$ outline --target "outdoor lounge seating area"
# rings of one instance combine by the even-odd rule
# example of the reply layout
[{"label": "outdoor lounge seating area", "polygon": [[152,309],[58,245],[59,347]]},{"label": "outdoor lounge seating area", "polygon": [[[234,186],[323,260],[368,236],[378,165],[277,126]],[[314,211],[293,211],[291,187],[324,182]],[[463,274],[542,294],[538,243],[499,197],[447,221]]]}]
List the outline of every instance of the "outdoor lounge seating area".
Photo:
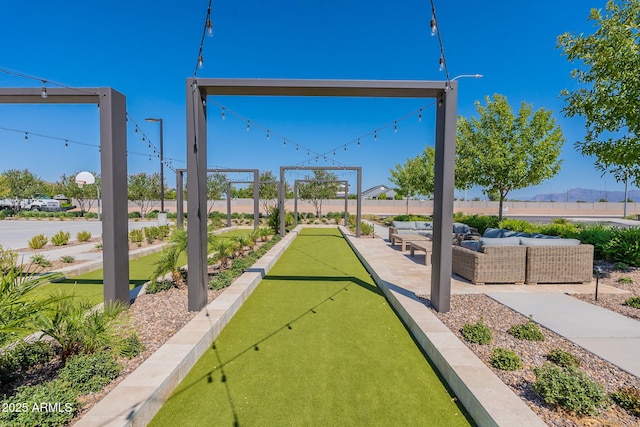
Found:
[{"label": "outdoor lounge seating area", "polygon": [[592,245],[582,244],[576,239],[563,239],[555,236],[537,235],[490,228],[476,241],[462,241],[460,246],[453,246],[452,272],[478,285],[489,283],[509,283],[534,285],[540,283],[590,283],[592,279],[594,249]]}]

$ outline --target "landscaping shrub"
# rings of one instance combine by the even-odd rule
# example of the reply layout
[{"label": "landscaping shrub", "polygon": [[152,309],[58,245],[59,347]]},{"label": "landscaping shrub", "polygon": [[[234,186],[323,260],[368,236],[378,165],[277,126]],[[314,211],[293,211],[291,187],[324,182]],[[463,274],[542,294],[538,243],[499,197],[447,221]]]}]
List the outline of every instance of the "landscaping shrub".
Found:
[{"label": "landscaping shrub", "polygon": [[209,288],[213,290],[217,290],[225,288],[231,285],[234,279],[230,271],[221,271],[213,277],[209,282]]},{"label": "landscaping shrub", "polygon": [[538,226],[536,232],[547,235],[556,236],[563,238],[573,238],[577,235],[579,230],[577,226],[570,223],[561,222],[557,223],[546,224]]},{"label": "landscaping shrub", "polygon": [[70,237],[70,233],[67,231],[62,231],[62,230],[57,233],[51,237],[51,243],[55,246],[62,246],[68,244]]},{"label": "landscaping shrub", "polygon": [[143,229],[145,237],[148,243],[151,244],[157,239],[158,239],[160,233],[158,227],[156,226],[149,226],[151,227],[146,227]]},{"label": "landscaping shrub", "polygon": [[511,219],[504,219],[498,223],[498,228],[510,230],[518,232],[532,233],[537,232],[536,226],[532,224],[525,220]]},{"label": "landscaping shrub", "polygon": [[625,302],[626,305],[637,309],[640,309],[640,297],[636,296],[638,297],[632,297],[627,299]]},{"label": "landscaping shrub", "polygon": [[122,339],[123,340],[119,343],[118,350],[118,354],[123,357],[131,359],[139,354],[146,349],[140,340],[137,334],[134,332]]},{"label": "landscaping shrub", "polygon": [[466,224],[471,227],[476,228],[481,235],[485,232],[487,228],[498,228],[498,217],[496,216],[476,215],[478,214],[469,215],[465,215],[460,213],[456,213],[453,218],[454,222],[458,222]]},{"label": "landscaping shrub", "polygon": [[74,256],[66,255],[65,256],[61,256],[60,259],[61,262],[69,264],[74,262],[75,260]]},{"label": "landscaping shrub", "polygon": [[595,224],[593,225],[586,225],[579,228],[575,236],[575,237],[585,244],[592,244],[594,247],[594,259],[605,259],[604,248],[607,243],[611,238],[613,234],[613,227],[600,224]]},{"label": "landscaping shrub", "polygon": [[146,293],[150,294],[154,294],[163,291],[176,287],[177,287],[177,284],[170,280],[165,280],[155,281],[151,280],[147,285],[146,289]]},{"label": "landscaping shrub", "polygon": [[139,229],[134,229],[129,232],[129,240],[133,243],[141,243],[144,239],[144,234],[143,230]]},{"label": "landscaping shrub", "polygon": [[141,217],[141,213],[137,211],[133,211],[135,212],[129,212],[128,214],[128,218],[133,219],[140,219]]},{"label": "landscaping shrub", "polygon": [[48,238],[43,234],[38,234],[40,235],[33,236],[28,242],[28,244],[29,248],[34,249],[40,249],[45,246],[48,242]]},{"label": "landscaping shrub", "polygon": [[522,340],[537,341],[542,341],[545,339],[544,335],[536,324],[532,320],[530,317],[526,323],[517,325],[513,325],[509,328],[507,332],[511,335],[518,339]]},{"label": "landscaping shrub", "polygon": [[371,224],[365,222],[361,222],[360,228],[362,236],[363,235],[369,235],[373,234],[374,228]]},{"label": "landscaping shrub", "polygon": [[626,263],[622,262],[615,262],[613,268],[616,270],[627,272],[630,271],[630,268]]},{"label": "landscaping shrub", "polygon": [[592,380],[582,371],[574,367],[562,368],[546,362],[542,367],[533,368],[537,379],[532,386],[533,390],[540,395],[548,405],[561,407],[566,410],[581,416],[596,414],[600,408],[608,406],[608,399],[604,387],[600,384]]},{"label": "landscaping shrub", "polygon": [[570,367],[568,366],[578,367],[580,364],[580,359],[576,356],[568,352],[561,349],[554,349],[547,354],[546,357],[548,360],[561,367]]},{"label": "landscaping shrub", "polygon": [[628,277],[621,277],[617,279],[617,282],[623,284],[631,284],[634,282],[632,278]]},{"label": "landscaping shrub", "polygon": [[491,359],[490,361],[493,366],[498,369],[511,371],[521,369],[522,367],[522,363],[520,357],[514,352],[510,350],[498,347],[493,350]]},{"label": "landscaping shrub", "polygon": [[635,387],[626,387],[612,393],[611,397],[615,403],[636,417],[640,417],[640,390]]},{"label": "landscaping shrub", "polygon": [[79,242],[87,242],[91,239],[92,235],[89,231],[87,231],[83,230],[83,231],[78,232],[76,237]]},{"label": "landscaping shrub", "polygon": [[0,244],[0,273],[4,273],[10,270],[15,268],[18,258],[18,253],[10,249],[4,249]]},{"label": "landscaping shrub", "polygon": [[0,425],[7,426],[24,426],[57,427],[65,425],[76,416],[80,407],[77,398],[77,393],[68,387],[64,381],[54,380],[41,385],[25,386],[18,388],[17,393],[10,397],[3,400],[2,404],[9,408],[20,408],[20,411],[0,411]]},{"label": "landscaping shrub", "polygon": [[478,344],[489,344],[492,340],[492,336],[490,328],[487,325],[486,326],[481,318],[477,323],[468,323],[464,325],[461,330],[462,335],[468,342]]},{"label": "landscaping shrub", "polygon": [[121,371],[121,367],[117,362],[111,353],[103,352],[97,352],[92,354],[80,354],[70,357],[66,362],[65,366],[59,372],[59,378],[68,383],[70,387],[81,395],[93,392],[101,391],[103,387],[118,376]]},{"label": "landscaping shrub", "polygon": [[631,266],[637,267],[640,266],[640,228],[633,227],[624,229],[620,228],[614,228],[612,237],[606,244],[604,248],[604,252],[607,258],[615,262],[623,262]]},{"label": "landscaping shrub", "polygon": [[19,341],[15,346],[5,351],[0,357],[0,382],[6,382],[18,376],[23,372],[36,365],[48,361],[52,358],[54,353],[51,344],[45,341],[38,341],[29,343],[24,341]]},{"label": "landscaping shrub", "polygon": [[42,268],[45,268],[51,266],[51,263],[44,255],[40,254],[35,254],[30,257],[30,262],[37,265]]}]

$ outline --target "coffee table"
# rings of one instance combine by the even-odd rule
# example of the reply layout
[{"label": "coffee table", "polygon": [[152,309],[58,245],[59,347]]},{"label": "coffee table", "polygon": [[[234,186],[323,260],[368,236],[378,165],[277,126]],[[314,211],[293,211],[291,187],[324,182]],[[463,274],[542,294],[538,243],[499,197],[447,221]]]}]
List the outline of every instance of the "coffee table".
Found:
[{"label": "coffee table", "polygon": [[406,251],[410,242],[415,241],[431,241],[431,237],[429,237],[417,234],[390,234],[390,240],[392,245],[401,244],[401,251]]},{"label": "coffee table", "polygon": [[410,253],[411,256],[415,256],[415,251],[421,251],[425,252],[425,265],[431,265],[432,241],[414,241],[409,243]]}]

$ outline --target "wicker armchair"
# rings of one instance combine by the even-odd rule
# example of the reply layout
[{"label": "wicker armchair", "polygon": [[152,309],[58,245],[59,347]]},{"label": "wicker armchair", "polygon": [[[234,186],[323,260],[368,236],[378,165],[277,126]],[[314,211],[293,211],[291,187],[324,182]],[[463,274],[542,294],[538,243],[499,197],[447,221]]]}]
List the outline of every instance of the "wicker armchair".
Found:
[{"label": "wicker armchair", "polygon": [[525,280],[526,256],[526,247],[522,246],[484,246],[482,253],[459,246],[452,246],[452,272],[464,278],[469,280],[475,285],[483,285],[486,283],[508,283],[523,284]]},{"label": "wicker armchair", "polygon": [[538,283],[582,283],[587,284],[592,281],[593,273],[593,262],[594,246],[587,244],[582,244],[575,246],[528,246],[527,251],[526,278],[524,283],[534,285]]}]

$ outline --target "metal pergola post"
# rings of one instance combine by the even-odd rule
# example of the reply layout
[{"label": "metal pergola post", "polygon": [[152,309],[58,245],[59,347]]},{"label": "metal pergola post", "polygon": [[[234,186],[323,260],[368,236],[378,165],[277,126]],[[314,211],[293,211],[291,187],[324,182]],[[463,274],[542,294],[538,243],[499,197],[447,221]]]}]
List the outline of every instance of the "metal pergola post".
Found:
[{"label": "metal pergola post", "polygon": [[[356,217],[357,222],[356,227],[356,237],[361,237],[361,181],[362,169],[361,167],[341,166],[326,166],[322,167],[302,166],[280,166],[280,178],[281,184],[279,188],[279,206],[280,212],[284,212],[285,201],[284,200],[284,176],[286,171],[291,170],[343,170],[356,171],[357,175],[357,194]],[[283,237],[285,233],[285,222],[284,215],[280,215],[280,233]],[[337,183],[345,180],[336,180]],[[310,179],[311,182],[316,180]]]},{"label": "metal pergola post", "polygon": [[231,225],[231,184],[235,183],[244,184],[253,184],[254,196],[254,229],[257,229],[259,226],[259,188],[260,180],[256,181],[256,176],[254,173],[254,181],[227,181],[227,188],[226,192],[227,202],[227,226],[230,227]]},{"label": "metal pergola post", "polygon": [[337,183],[343,183],[345,186],[345,195],[344,222],[344,226],[347,227],[348,205],[348,180],[326,180],[304,179],[300,179],[294,181],[294,223],[296,227],[298,224],[298,212],[297,208],[298,196],[298,184],[302,182]]},{"label": "metal pergola post", "polygon": [[[437,100],[436,125],[436,168],[435,179],[433,267],[431,277],[431,303],[437,311],[448,311],[450,304],[451,256],[451,240],[454,182],[455,127],[457,102],[457,81],[394,81],[372,80],[323,80],[188,78],[187,83],[187,158],[189,187],[206,184],[206,113],[203,101],[206,97],[215,95],[232,96],[372,97],[383,98],[433,98]],[[206,262],[206,243],[195,236],[206,222],[200,213],[202,202],[198,198],[206,199],[204,190],[197,187],[198,191],[189,191],[188,208],[190,221],[198,222],[189,226],[189,268],[189,310],[200,309],[206,304],[206,294],[200,295],[200,273],[195,274],[192,281],[191,269],[199,271],[204,267],[199,264]],[[284,234],[284,171],[281,167],[278,204],[281,214],[280,232]],[[360,218],[361,177],[359,172],[358,179],[357,237],[360,233]],[[192,298],[192,291],[198,295]],[[199,304],[191,303],[197,300]]]},{"label": "metal pergola post", "polygon": [[129,304],[128,219],[128,202],[126,189],[128,184],[127,173],[127,159],[126,99],[124,95],[111,88],[47,88],[47,98],[42,98],[40,88],[0,88],[0,103],[7,104],[97,104],[100,109],[100,137],[101,191],[103,202],[102,222],[104,302],[108,303],[118,301]]}]

